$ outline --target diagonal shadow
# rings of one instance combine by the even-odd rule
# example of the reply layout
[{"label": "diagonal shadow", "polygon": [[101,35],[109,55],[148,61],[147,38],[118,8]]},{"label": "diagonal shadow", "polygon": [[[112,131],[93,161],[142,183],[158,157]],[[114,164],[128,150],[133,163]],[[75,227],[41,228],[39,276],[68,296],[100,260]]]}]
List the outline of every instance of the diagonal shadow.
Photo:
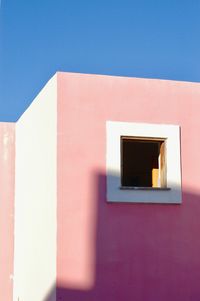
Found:
[{"label": "diagonal shadow", "polygon": [[[199,284],[200,274],[200,242],[199,238],[200,226],[200,196],[196,193],[182,189],[182,205],[142,204],[134,204],[106,203],[106,174],[98,173],[94,175],[96,182],[97,222],[96,239],[95,243],[96,247],[95,280],[94,286],[90,290],[72,289],[58,282],[48,294],[44,301],[55,301],[55,289],[58,301],[162,301],[195,301],[200,300],[200,288]],[[62,230],[64,235],[65,229]]]}]

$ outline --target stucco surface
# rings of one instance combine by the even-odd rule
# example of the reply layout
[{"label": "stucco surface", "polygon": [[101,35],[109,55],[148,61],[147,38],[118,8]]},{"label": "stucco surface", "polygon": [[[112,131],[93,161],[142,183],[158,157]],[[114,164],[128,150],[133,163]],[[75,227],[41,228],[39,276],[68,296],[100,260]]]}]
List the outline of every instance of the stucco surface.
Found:
[{"label": "stucco surface", "polygon": [[[199,281],[200,277],[200,242],[199,238],[200,220],[200,179],[199,175],[200,165],[199,155],[200,141],[197,136],[200,131],[200,120],[199,116],[200,106],[200,84],[170,81],[63,73],[58,73],[58,183],[58,208],[57,219],[58,223],[57,244],[57,294],[58,300],[121,301],[170,301],[179,301],[198,300],[200,295]],[[182,205],[138,204],[110,204],[106,202],[106,120],[113,121],[176,124],[181,126],[182,201]]]},{"label": "stucco surface", "polygon": [[[52,78],[17,122],[16,129],[16,167],[15,174],[16,178],[15,199],[15,227],[14,278],[14,301],[44,301],[50,289],[55,285],[56,275],[56,238],[57,224],[56,217],[57,195],[57,159],[57,101],[57,83],[56,76]],[[51,301],[56,301],[55,289],[51,295]]]},{"label": "stucco surface", "polygon": [[13,285],[13,265],[14,243],[14,183],[15,175],[14,177],[15,159],[15,125],[11,123],[0,123],[0,154],[1,152],[0,161],[0,226],[0,300],[5,301],[12,301]]},{"label": "stucco surface", "polygon": [[[0,300],[5,301],[17,300],[50,301],[131,301],[197,301],[200,297],[200,242],[199,238],[200,220],[200,163],[199,156],[200,140],[198,136],[200,129],[200,84],[183,82],[65,73],[58,73],[47,85],[16,124],[16,138],[15,134],[15,124],[0,123],[0,147],[2,155],[0,159],[0,247]],[[107,120],[114,121],[141,123],[179,125],[181,130],[182,204],[146,204],[108,203],[106,197],[106,124]],[[14,266],[14,297],[13,294],[13,264]],[[116,174],[109,174],[114,178]]]}]

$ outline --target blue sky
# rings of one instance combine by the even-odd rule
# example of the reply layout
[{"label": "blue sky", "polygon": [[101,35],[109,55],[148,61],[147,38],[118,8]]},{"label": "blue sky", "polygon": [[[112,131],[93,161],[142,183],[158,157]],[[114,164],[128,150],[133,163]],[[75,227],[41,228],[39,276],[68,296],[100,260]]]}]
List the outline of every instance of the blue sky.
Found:
[{"label": "blue sky", "polygon": [[1,0],[0,17],[0,121],[16,121],[51,76],[57,71],[66,71],[139,77],[156,78],[200,82],[200,0],[74,0]]}]

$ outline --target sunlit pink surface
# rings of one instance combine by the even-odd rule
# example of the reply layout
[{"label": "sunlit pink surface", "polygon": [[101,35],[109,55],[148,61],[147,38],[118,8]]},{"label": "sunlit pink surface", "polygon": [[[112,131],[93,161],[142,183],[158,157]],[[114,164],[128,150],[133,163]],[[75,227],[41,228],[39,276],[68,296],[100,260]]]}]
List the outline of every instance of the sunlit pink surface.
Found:
[{"label": "sunlit pink surface", "polygon": [[0,301],[12,301],[13,281],[12,277],[13,273],[13,256],[14,234],[14,172],[15,146],[14,124],[4,123],[0,123],[0,186],[0,252]]},{"label": "sunlit pink surface", "polygon": [[[199,237],[200,225],[200,161],[199,157],[200,141],[199,137],[200,129],[200,84],[180,82],[77,74],[58,73],[58,216],[57,257],[57,295],[60,300],[121,301],[179,301],[198,300],[200,296],[200,241]],[[134,204],[106,204],[106,120],[118,121],[175,124],[181,125],[182,190],[183,194],[183,201],[182,205]]]}]

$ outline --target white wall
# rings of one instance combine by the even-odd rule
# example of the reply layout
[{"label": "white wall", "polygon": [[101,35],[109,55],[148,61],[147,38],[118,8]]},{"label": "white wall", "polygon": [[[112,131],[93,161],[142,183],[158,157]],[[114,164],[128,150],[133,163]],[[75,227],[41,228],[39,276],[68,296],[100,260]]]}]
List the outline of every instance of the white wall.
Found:
[{"label": "white wall", "polygon": [[[57,76],[55,75],[47,84],[16,124],[16,147],[15,210],[15,231],[14,264],[14,301],[45,301],[47,295],[55,284],[56,278],[56,224],[57,178],[56,169],[57,157]],[[51,298],[52,301],[57,299],[55,291]]]}]

